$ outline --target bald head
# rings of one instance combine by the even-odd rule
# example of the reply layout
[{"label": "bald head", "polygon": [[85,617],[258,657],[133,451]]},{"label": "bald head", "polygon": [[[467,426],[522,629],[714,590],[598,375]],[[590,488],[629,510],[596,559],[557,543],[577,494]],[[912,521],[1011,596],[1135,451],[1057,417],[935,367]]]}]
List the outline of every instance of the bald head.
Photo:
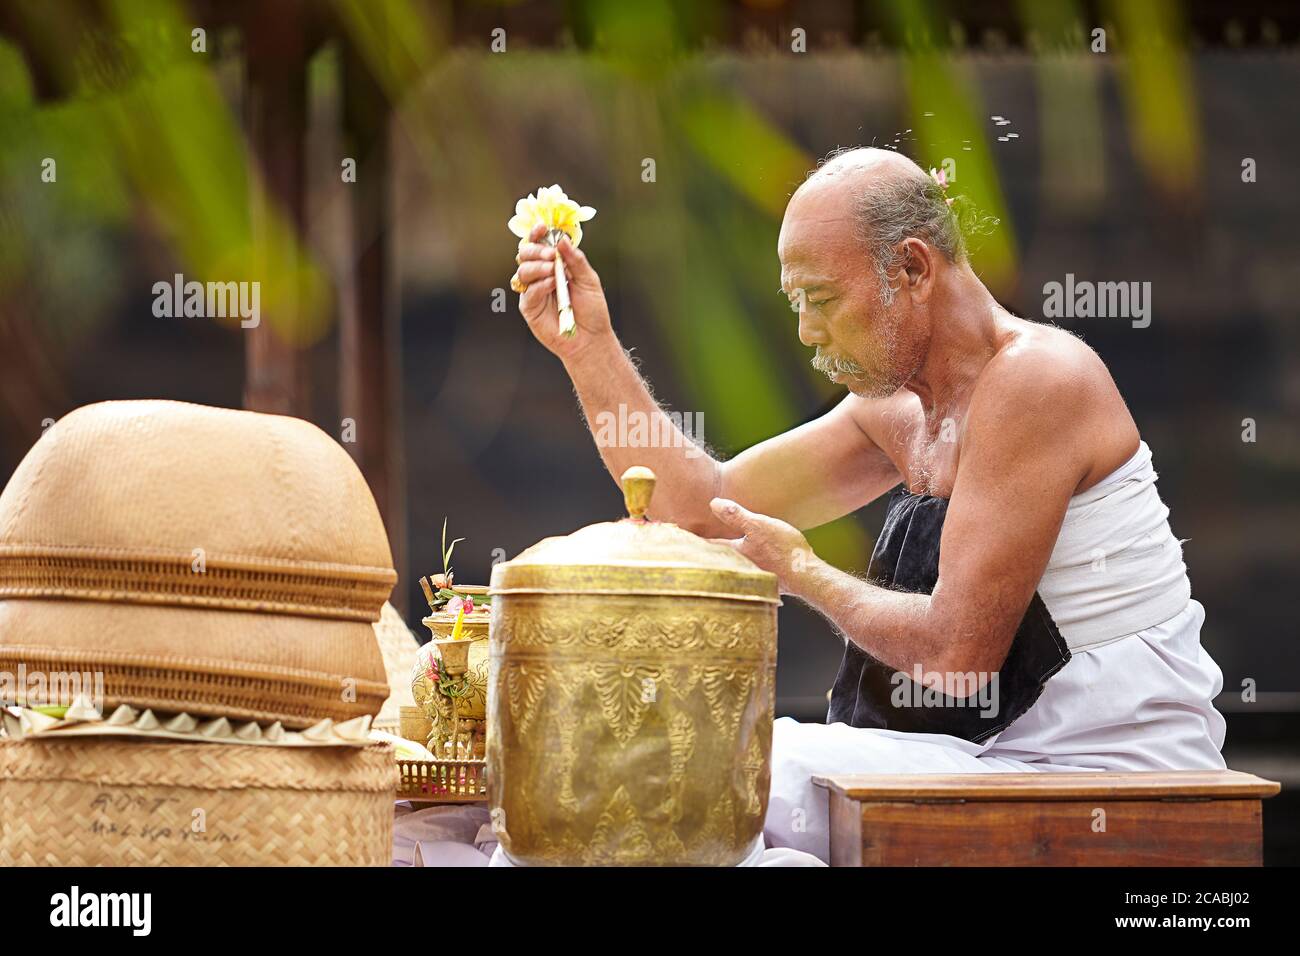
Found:
[{"label": "bald head", "polygon": [[812,171],[796,193],[822,188],[861,189],[873,182],[901,181],[910,180],[920,185],[929,178],[926,172],[911,159],[895,151],[870,147],[858,147],[835,150]]},{"label": "bald head", "polygon": [[849,241],[866,245],[874,267],[883,284],[882,293],[887,301],[892,295],[887,277],[897,267],[897,248],[907,237],[919,238],[952,262],[963,260],[965,254],[959,225],[942,189],[915,161],[894,151],[869,147],[841,149],[829,155],[795,192],[788,205],[781,239],[806,237],[810,229],[820,230],[834,245]]}]

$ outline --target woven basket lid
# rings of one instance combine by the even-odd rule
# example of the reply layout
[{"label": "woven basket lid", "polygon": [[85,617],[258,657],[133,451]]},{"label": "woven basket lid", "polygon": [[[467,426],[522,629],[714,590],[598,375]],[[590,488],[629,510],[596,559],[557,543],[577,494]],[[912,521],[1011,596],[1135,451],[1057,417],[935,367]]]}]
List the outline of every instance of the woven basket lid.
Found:
[{"label": "woven basket lid", "polygon": [[347,453],[321,430],[300,419],[163,401],[97,403],[74,411],[49,428],[16,469],[0,498],[0,668],[103,673],[105,703],[284,722],[290,727],[377,713],[389,690],[373,627],[396,579],[384,526],[364,479]]}]

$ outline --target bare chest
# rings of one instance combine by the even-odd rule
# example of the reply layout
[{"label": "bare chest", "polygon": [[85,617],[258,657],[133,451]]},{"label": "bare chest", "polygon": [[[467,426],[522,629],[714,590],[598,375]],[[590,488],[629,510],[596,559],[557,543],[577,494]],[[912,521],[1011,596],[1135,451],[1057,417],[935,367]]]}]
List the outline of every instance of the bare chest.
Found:
[{"label": "bare chest", "polygon": [[951,496],[958,469],[963,427],[962,419],[956,415],[928,418],[918,409],[899,423],[889,453],[909,492],[947,498]]}]

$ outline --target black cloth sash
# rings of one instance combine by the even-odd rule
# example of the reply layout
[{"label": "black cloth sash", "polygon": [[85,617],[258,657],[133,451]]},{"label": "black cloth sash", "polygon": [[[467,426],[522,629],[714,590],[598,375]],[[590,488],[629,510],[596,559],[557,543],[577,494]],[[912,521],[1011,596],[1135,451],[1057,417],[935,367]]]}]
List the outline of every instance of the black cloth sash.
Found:
[{"label": "black cloth sash", "polygon": [[[1021,716],[1038,699],[1048,679],[1070,660],[1070,651],[1039,595],[1035,593],[997,676],[996,692],[986,691],[981,705],[978,693],[961,701],[914,683],[911,675],[896,672],[848,640],[831,696],[827,722],[842,722],[852,726],[951,735],[977,743],[1001,731]],[[884,526],[874,548],[867,577],[879,586],[914,593],[932,593],[938,578],[941,533],[948,505],[947,499],[910,493],[900,486],[890,497]]]}]

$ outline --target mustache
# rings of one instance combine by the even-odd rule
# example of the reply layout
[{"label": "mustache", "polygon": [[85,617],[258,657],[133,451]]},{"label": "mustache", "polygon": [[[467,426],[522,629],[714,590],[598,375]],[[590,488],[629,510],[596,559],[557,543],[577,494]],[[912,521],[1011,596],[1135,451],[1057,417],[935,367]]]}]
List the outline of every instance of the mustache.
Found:
[{"label": "mustache", "polygon": [[829,377],[839,375],[861,380],[866,377],[866,370],[855,361],[844,357],[827,355],[819,346],[810,362],[813,368]]}]

